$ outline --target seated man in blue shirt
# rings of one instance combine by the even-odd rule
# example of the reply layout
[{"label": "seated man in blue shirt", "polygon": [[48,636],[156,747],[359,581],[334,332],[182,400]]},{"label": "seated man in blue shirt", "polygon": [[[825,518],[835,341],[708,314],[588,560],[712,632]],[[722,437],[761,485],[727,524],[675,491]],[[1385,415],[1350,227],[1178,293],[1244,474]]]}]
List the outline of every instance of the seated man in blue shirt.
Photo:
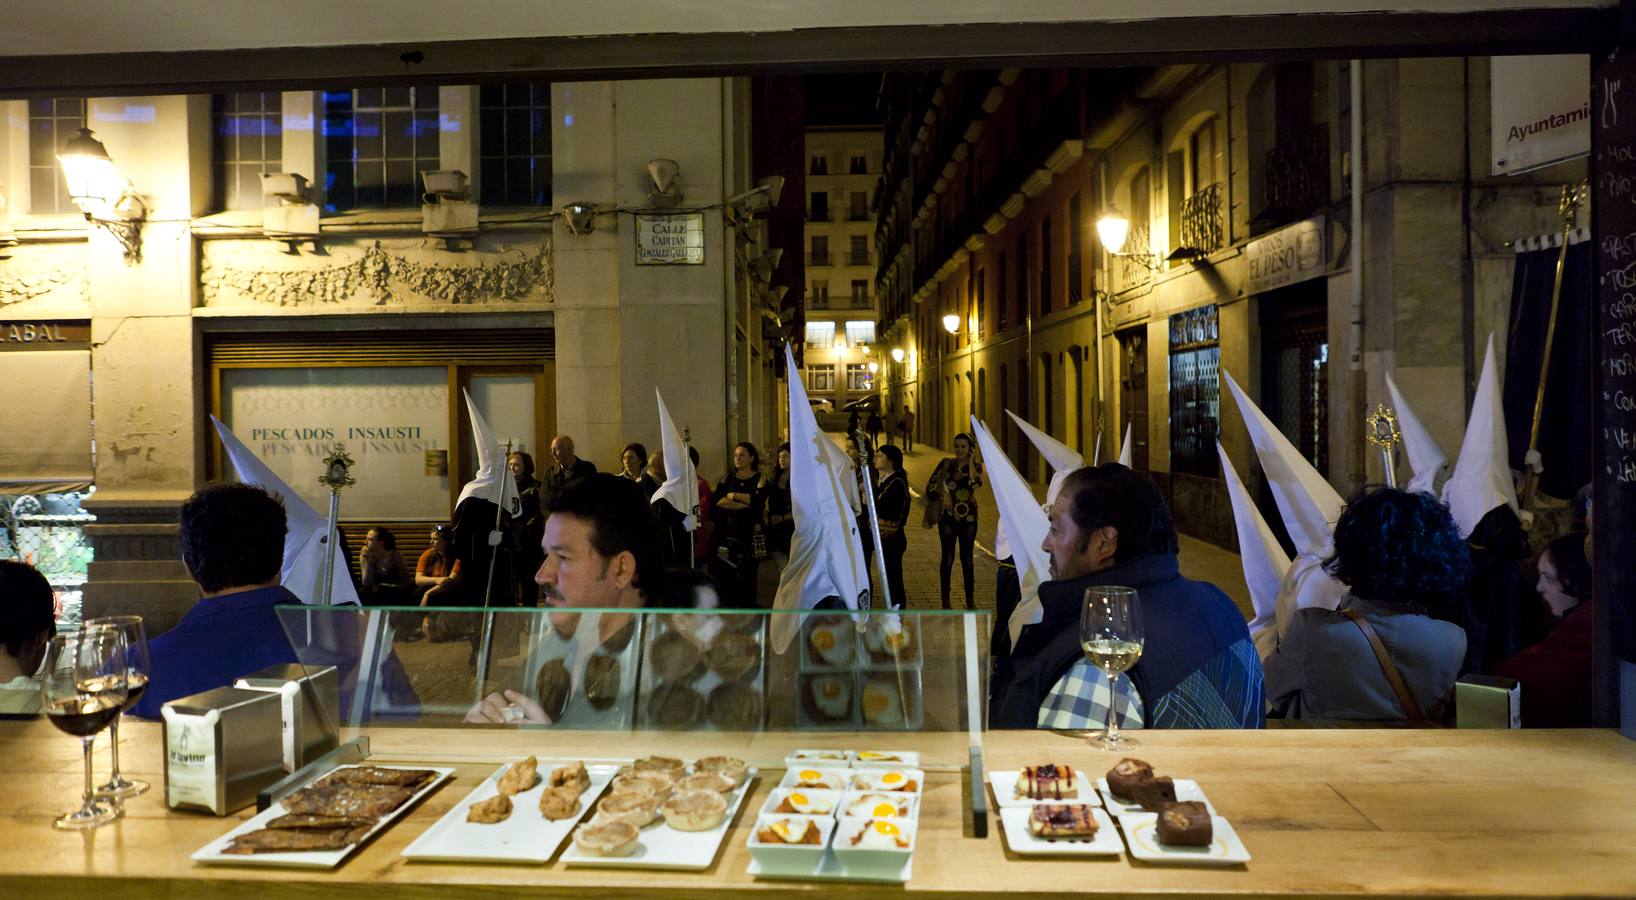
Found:
[{"label": "seated man in blue shirt", "polygon": [[1102,728],[1110,702],[1107,677],[1083,658],[1078,631],[1085,590],[1093,586],[1124,586],[1137,590],[1146,641],[1139,662],[1119,681],[1117,710],[1123,726],[1155,728],[1257,728],[1265,725],[1263,671],[1243,617],[1219,587],[1181,577],[1178,568],[1178,539],[1162,495],[1151,479],[1116,462],[1079,469],[1069,476],[1049,512],[1049,529],[1042,548],[1049,554],[1052,578],[1038,587],[1044,618],[1021,631],[1009,661],[998,669],[1003,683],[994,688],[990,725],[995,728]]},{"label": "seated man in blue shirt", "polygon": [[132,712],[145,718],[156,718],[167,701],[232,684],[234,679],[274,665],[298,661],[274,608],[282,604],[300,604],[300,599],[279,584],[286,530],[286,514],[281,501],[258,486],[225,482],[200,488],[181,507],[180,542],[182,557],[202,596],[173,629],[150,640],[151,674],[147,691]]}]

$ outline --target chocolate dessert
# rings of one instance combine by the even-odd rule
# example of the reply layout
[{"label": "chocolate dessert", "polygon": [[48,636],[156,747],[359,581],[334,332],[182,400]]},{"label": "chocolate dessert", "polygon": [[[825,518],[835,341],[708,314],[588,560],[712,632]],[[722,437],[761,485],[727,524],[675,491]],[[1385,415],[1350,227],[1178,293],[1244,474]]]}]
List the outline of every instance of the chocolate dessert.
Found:
[{"label": "chocolate dessert", "polygon": [[1154,776],[1152,766],[1144,761],[1131,758],[1124,758],[1108,771],[1105,777],[1111,792],[1117,797],[1127,800],[1135,800],[1132,792],[1137,781]]},{"label": "chocolate dessert", "polygon": [[317,815],[378,818],[387,815],[409,800],[415,792],[412,788],[385,785],[353,784],[331,782],[312,785],[290,794],[281,801],[287,812],[298,815]]},{"label": "chocolate dessert", "polygon": [[365,825],[351,828],[268,828],[238,836],[222,853],[242,855],[270,852],[292,852],[334,850],[349,846],[361,839],[371,826]]},{"label": "chocolate dessert", "polygon": [[1159,776],[1140,779],[1133,785],[1128,799],[1139,804],[1147,811],[1158,811],[1164,804],[1176,802],[1177,798],[1171,777]]},{"label": "chocolate dessert", "polygon": [[1162,845],[1208,847],[1213,839],[1212,820],[1206,805],[1199,801],[1165,803],[1160,810],[1156,822],[1157,838]]},{"label": "chocolate dessert", "polygon": [[417,788],[435,777],[436,773],[429,770],[388,768],[371,766],[357,766],[336,769],[315,784],[320,785],[334,783],[373,785],[385,785]]},{"label": "chocolate dessert", "polygon": [[367,817],[355,816],[305,815],[287,814],[270,820],[265,827],[275,829],[329,829],[343,827],[350,828],[373,825],[375,820]]}]

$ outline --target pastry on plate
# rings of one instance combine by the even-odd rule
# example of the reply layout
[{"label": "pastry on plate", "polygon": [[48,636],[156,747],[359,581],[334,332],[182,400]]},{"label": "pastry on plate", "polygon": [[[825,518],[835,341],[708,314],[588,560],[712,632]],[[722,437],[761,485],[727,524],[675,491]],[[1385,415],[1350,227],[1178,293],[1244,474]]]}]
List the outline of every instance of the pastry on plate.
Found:
[{"label": "pastry on plate", "polygon": [[616,776],[611,785],[611,791],[634,791],[663,800],[672,792],[678,779],[668,772],[655,770],[654,771],[626,773]]},{"label": "pastry on plate", "polygon": [[334,770],[316,784],[322,785],[327,784],[377,785],[417,789],[437,776],[432,770],[369,766],[350,766]]},{"label": "pastry on plate", "polygon": [[636,827],[621,821],[611,821],[581,826],[573,833],[573,842],[580,852],[592,856],[627,856],[636,848],[640,832]]},{"label": "pastry on plate", "polygon": [[648,718],[651,725],[659,729],[678,730],[691,728],[699,719],[704,707],[704,698],[689,685],[678,682],[660,684],[649,696]]},{"label": "pastry on plate", "polygon": [[1134,800],[1133,791],[1137,781],[1153,777],[1153,767],[1145,761],[1127,757],[1122,759],[1106,773],[1105,779],[1112,794],[1127,801]]},{"label": "pastry on plate", "polygon": [[510,796],[532,789],[537,779],[537,757],[531,756],[513,764],[502,774],[497,783],[497,788],[500,794]]},{"label": "pastry on plate", "polygon": [[843,813],[849,817],[865,817],[881,819],[908,817],[912,810],[912,801],[910,797],[901,795],[895,797],[880,793],[868,793],[855,796],[848,802]]},{"label": "pastry on plate", "polygon": [[265,826],[271,829],[319,829],[345,827],[373,826],[376,820],[372,817],[354,816],[303,815],[287,814],[270,819]]},{"label": "pastry on plate", "polygon": [[584,676],[584,694],[588,703],[596,710],[605,710],[611,707],[618,701],[620,694],[621,668],[618,657],[598,653],[588,660]]},{"label": "pastry on plate", "polygon": [[580,812],[580,791],[571,786],[551,787],[542,792],[539,808],[543,817],[550,820],[559,820],[574,817]]},{"label": "pastry on plate", "polygon": [[725,731],[740,731],[753,729],[759,724],[761,717],[761,697],[758,691],[741,682],[729,681],[716,686],[710,693],[707,703],[708,720],[717,728]]},{"label": "pastry on plate", "polygon": [[1068,765],[1045,764],[1045,765],[1024,767],[1018,774],[1014,788],[1014,796],[1019,799],[1040,800],[1055,800],[1074,799],[1079,797],[1079,780],[1074,769]]},{"label": "pastry on plate", "polygon": [[1032,807],[1028,825],[1029,833],[1036,837],[1048,839],[1057,838],[1085,838],[1094,836],[1099,827],[1093,816],[1091,807],[1086,804],[1059,804],[1039,803]]},{"label": "pastry on plate", "polygon": [[577,761],[571,765],[558,767],[551,772],[548,783],[552,788],[567,787],[574,789],[576,793],[582,792],[590,786],[590,777],[582,761]]},{"label": "pastry on plate", "polygon": [[707,790],[719,793],[730,793],[738,786],[729,779],[721,775],[712,773],[702,773],[682,779],[677,786],[677,792],[683,792],[701,790]]},{"label": "pastry on plate", "polygon": [[669,773],[673,776],[679,776],[686,768],[686,764],[682,759],[662,756],[648,756],[635,760],[631,767],[637,772],[659,771]]},{"label": "pastry on plate", "polygon": [[266,852],[292,852],[334,850],[349,846],[361,839],[371,826],[364,825],[351,828],[346,827],[328,828],[297,828],[293,829],[267,828],[237,836],[222,853],[237,855],[247,855]]},{"label": "pastry on plate", "polygon": [[732,781],[735,788],[746,780],[748,773],[748,767],[745,761],[737,758],[720,756],[712,756],[700,758],[694,762],[694,771],[700,773],[707,773],[720,775]]},{"label": "pastry on plate", "polygon": [[710,668],[725,680],[734,681],[752,678],[760,664],[762,656],[760,643],[755,637],[737,632],[727,632],[717,636],[704,656]]},{"label": "pastry on plate", "polygon": [[552,722],[560,721],[568,700],[572,683],[571,676],[563,661],[558,659],[549,661],[542,666],[535,679],[536,697],[542,709]]},{"label": "pastry on plate", "polygon": [[513,805],[510,795],[502,792],[488,799],[471,805],[468,809],[467,821],[475,823],[492,824],[504,821],[509,817],[513,809]]},{"label": "pastry on plate", "polygon": [[1156,822],[1156,833],[1159,843],[1176,846],[1209,846],[1214,838],[1212,820],[1206,805],[1200,801],[1164,803],[1158,814]]},{"label": "pastry on plate", "polygon": [[660,803],[655,797],[632,791],[621,791],[607,795],[596,806],[597,811],[593,821],[599,822],[616,821],[624,822],[638,828],[643,827],[655,819]]},{"label": "pastry on plate", "polygon": [[770,821],[756,832],[757,841],[768,844],[815,845],[822,843],[822,829],[811,819],[793,819],[781,818]]},{"label": "pastry on plate", "polygon": [[661,682],[691,681],[702,675],[705,669],[698,646],[689,636],[679,631],[671,630],[655,638],[650,651],[650,657],[654,672]]},{"label": "pastry on plate", "polygon": [[808,815],[828,815],[834,812],[835,806],[832,794],[822,793],[810,793],[798,790],[792,790],[784,795],[779,804],[775,808],[773,812]]},{"label": "pastry on plate", "polygon": [[666,801],[661,810],[668,826],[681,831],[706,831],[720,824],[725,816],[727,807],[726,799],[721,793],[711,790],[686,790],[675,793]]}]

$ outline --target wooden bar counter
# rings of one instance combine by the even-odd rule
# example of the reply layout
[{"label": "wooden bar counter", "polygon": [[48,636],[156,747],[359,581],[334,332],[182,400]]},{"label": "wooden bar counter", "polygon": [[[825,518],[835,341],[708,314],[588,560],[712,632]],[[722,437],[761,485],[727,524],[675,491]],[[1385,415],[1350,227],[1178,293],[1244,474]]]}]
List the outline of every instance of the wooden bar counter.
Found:
[{"label": "wooden bar counter", "polygon": [[[772,733],[753,735],[588,734],[494,729],[374,729],[374,761],[455,764],[458,776],[333,872],[194,865],[188,855],[251,814],[251,809],[226,818],[168,812],[163,806],[158,726],[132,721],[124,725],[123,753],[127,774],[153,781],[154,791],[131,801],[121,822],[82,834],[53,831],[50,819],[75,803],[82,784],[77,742],[42,721],[0,723],[0,897],[451,896],[467,893],[486,896],[707,897],[766,892],[1058,895],[1065,893],[1184,895],[1425,896],[1636,896],[1636,744],[1610,731],[1416,731],[1382,730],[1141,733],[1138,755],[1165,774],[1196,779],[1254,855],[1248,866],[1221,869],[1157,867],[1131,861],[1022,858],[1010,853],[993,814],[987,839],[973,838],[962,779],[953,767],[965,757],[962,735],[857,736]],[[518,755],[608,757],[651,753],[687,756],[724,752],[764,767],[711,868],[701,873],[541,866],[428,864],[403,861],[401,850],[506,759]],[[746,836],[787,751],[799,746],[862,746],[922,750],[929,768],[912,879],[906,887],[754,880],[747,873]],[[1101,773],[1118,757],[1090,750],[1078,738],[1043,732],[999,732],[986,735],[986,760],[992,770],[1050,761]],[[108,773],[105,734],[96,755],[99,781]]]}]

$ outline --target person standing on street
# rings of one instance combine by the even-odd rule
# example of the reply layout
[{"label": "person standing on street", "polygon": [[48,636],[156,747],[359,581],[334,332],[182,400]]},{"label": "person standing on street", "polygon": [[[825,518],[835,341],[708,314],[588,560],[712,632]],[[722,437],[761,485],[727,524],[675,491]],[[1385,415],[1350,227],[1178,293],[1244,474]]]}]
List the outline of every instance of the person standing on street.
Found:
[{"label": "person standing on street", "polygon": [[913,452],[913,435],[915,423],[915,415],[912,409],[906,404],[902,415],[901,424],[905,452]]},{"label": "person standing on street", "polygon": [[942,607],[950,609],[950,579],[956,546],[959,550],[967,609],[974,609],[974,569],[973,554],[978,522],[977,489],[982,485],[982,465],[973,457],[971,437],[963,432],[954,437],[955,456],[943,459],[932,474],[925,492],[928,504],[937,504],[940,511],[937,521],[941,550],[940,572]]},{"label": "person standing on street", "polygon": [[876,494],[876,508],[884,559],[889,600],[896,608],[907,608],[908,604],[903,577],[903,560],[907,546],[905,527],[910,514],[911,500],[907,476],[902,469],[902,449],[890,444],[879,448],[874,457],[875,466],[882,474]]}]

